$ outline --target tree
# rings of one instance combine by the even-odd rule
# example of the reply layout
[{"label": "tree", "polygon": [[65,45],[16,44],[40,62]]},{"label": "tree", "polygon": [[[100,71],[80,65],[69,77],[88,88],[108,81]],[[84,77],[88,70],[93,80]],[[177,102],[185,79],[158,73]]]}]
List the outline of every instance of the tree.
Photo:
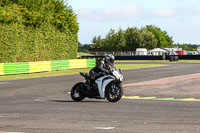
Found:
[{"label": "tree", "polygon": [[173,46],[173,42],[172,37],[169,36],[166,31],[163,31],[159,28],[155,26],[150,25],[143,28],[139,29],[135,27],[131,28],[127,28],[124,32],[121,28],[117,31],[111,29],[106,36],[106,38],[96,37],[94,37],[92,42],[91,49],[89,50],[98,51],[135,51],[137,47],[138,48],[143,48],[152,49],[158,47],[163,48],[167,47],[171,47]]},{"label": "tree", "polygon": [[120,28],[117,34],[117,37],[115,41],[115,45],[114,49],[117,51],[120,51],[125,50],[126,42],[125,35],[124,31]]},{"label": "tree", "polygon": [[155,26],[151,25],[147,25],[146,28],[148,30],[153,33],[153,34],[157,40],[157,47],[164,48],[168,47],[172,47],[173,46],[173,42],[172,37],[169,36],[166,31],[163,31],[159,28]]},{"label": "tree", "polygon": [[106,42],[102,43],[102,50],[105,51],[116,51],[112,49],[116,46],[115,45],[117,37],[117,33],[116,35],[115,30],[111,29],[110,30],[106,36],[105,41]]},{"label": "tree", "polygon": [[126,44],[126,39],[125,41],[124,33],[122,29],[118,29],[120,30],[118,32],[114,32],[116,31],[111,29],[109,33],[107,35],[105,41],[105,45],[101,45],[103,46],[105,51],[119,51],[123,50]]},{"label": "tree", "polygon": [[126,45],[126,49],[124,50],[129,51],[135,51],[136,49],[136,48],[140,47],[140,43],[141,37],[139,29],[138,30],[135,26],[134,28],[128,28],[125,32]]},{"label": "tree", "polygon": [[182,50],[193,51],[197,51],[197,49],[198,45],[192,44],[194,45],[190,44],[182,44],[178,43],[174,45],[176,47],[184,49]]},{"label": "tree", "polygon": [[84,44],[84,45],[79,42],[78,43],[78,52],[88,52],[90,48],[90,44]]},{"label": "tree", "polygon": [[94,37],[92,41],[92,44],[90,48],[90,51],[103,51],[103,46],[105,43],[104,39],[101,39],[101,36],[97,36],[99,37]]},{"label": "tree", "polygon": [[143,27],[140,31],[141,36],[140,45],[139,47],[142,48],[153,49],[157,47],[157,40],[153,34],[153,33],[144,28]]}]

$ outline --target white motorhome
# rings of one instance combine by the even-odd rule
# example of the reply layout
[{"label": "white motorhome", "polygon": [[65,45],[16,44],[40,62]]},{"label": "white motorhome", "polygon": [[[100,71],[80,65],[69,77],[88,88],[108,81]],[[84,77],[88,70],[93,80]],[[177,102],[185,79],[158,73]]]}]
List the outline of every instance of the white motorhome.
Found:
[{"label": "white motorhome", "polygon": [[137,48],[136,51],[135,55],[147,55],[148,53],[146,48]]}]

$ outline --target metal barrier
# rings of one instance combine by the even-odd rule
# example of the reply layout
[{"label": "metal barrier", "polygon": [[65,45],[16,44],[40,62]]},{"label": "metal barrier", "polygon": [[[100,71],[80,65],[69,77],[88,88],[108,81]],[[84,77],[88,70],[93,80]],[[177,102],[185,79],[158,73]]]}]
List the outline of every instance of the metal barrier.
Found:
[{"label": "metal barrier", "polygon": [[[166,56],[160,55],[156,56],[150,55],[145,56],[144,54],[144,56],[142,55],[138,56],[140,55],[136,56],[138,55],[134,55],[132,56],[115,56],[115,59],[118,60],[169,60],[171,55],[164,55]],[[180,60],[200,60],[200,55],[175,55],[179,57],[177,58]],[[104,58],[104,56],[82,56],[83,59],[87,59],[94,58],[98,59],[99,58]]]},{"label": "metal barrier", "polygon": [[[115,56],[115,60],[163,60],[163,56]],[[82,56],[83,59],[87,59],[94,58],[98,59],[99,58],[104,58],[104,56]]]}]

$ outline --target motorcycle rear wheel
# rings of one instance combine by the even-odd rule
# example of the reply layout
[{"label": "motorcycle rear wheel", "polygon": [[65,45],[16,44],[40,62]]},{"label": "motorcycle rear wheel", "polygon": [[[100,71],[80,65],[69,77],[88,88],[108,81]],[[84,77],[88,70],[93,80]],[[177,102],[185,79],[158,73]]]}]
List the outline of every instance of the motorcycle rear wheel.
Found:
[{"label": "motorcycle rear wheel", "polygon": [[71,98],[75,101],[82,101],[85,97],[82,91],[84,90],[83,85],[85,83],[82,82],[80,82],[76,84],[72,87],[71,92]]},{"label": "motorcycle rear wheel", "polygon": [[110,86],[107,90],[107,100],[110,102],[116,102],[120,100],[123,95],[123,89],[122,85],[118,85],[120,86],[116,86],[114,93],[111,87]]}]

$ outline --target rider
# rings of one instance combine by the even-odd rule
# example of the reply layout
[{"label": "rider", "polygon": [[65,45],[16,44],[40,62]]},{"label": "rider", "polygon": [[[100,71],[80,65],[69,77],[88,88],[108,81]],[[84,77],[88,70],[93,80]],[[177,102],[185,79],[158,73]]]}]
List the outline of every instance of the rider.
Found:
[{"label": "rider", "polygon": [[90,76],[90,80],[87,81],[87,86],[85,87],[89,89],[87,90],[90,90],[90,87],[89,86],[93,85],[95,78],[101,75],[101,73],[108,74],[110,73],[111,68],[114,64],[114,60],[115,60],[114,56],[111,54],[107,55],[105,55],[104,61],[100,61],[94,68],[90,70],[89,74]]},{"label": "rider", "polygon": [[89,75],[90,73],[90,77],[92,80],[96,78],[95,77],[99,76],[101,73],[109,74],[110,72],[111,67],[114,65],[114,59],[115,59],[113,55],[111,54],[107,55],[105,55],[104,61],[100,61],[94,68],[90,70]]}]

